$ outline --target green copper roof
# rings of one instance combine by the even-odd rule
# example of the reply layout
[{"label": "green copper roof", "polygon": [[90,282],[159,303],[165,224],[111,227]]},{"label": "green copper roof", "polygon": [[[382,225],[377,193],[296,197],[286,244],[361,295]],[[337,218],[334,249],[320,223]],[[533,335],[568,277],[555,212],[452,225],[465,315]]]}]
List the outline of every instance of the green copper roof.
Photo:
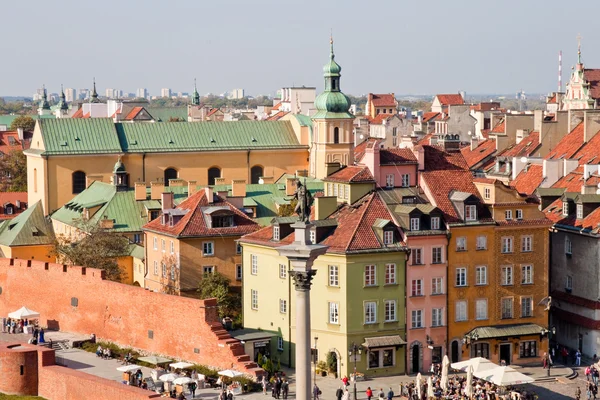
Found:
[{"label": "green copper roof", "polygon": [[335,60],[335,56],[333,48],[333,39],[331,39],[330,42],[330,60],[323,68],[324,76],[327,77],[335,76],[339,77],[341,72],[341,67]]},{"label": "green copper roof", "polygon": [[129,255],[140,260],[145,260],[145,251],[144,247],[136,244],[130,244],[129,247]]},{"label": "green copper roof", "polygon": [[355,118],[348,111],[351,105],[350,99],[340,91],[341,67],[335,61],[335,55],[333,49],[333,41],[331,38],[330,61],[324,66],[325,90],[315,99],[315,105],[317,112],[312,119],[328,119]]},{"label": "green copper roof", "polygon": [[146,111],[152,116],[155,121],[160,122],[168,122],[172,117],[173,119],[177,118],[183,121],[187,122],[188,113],[187,106],[183,106],[179,107],[145,107]]},{"label": "green copper roof", "polygon": [[4,221],[0,223],[0,244],[8,246],[48,245],[52,243],[54,237],[51,222],[44,217],[43,209],[40,202],[38,201],[23,212],[13,219]]},{"label": "green copper roof", "polygon": [[[9,128],[12,123],[12,121],[22,115],[0,115],[0,125],[5,125]],[[29,115],[25,115],[35,120],[42,119],[55,119],[55,115],[54,114],[42,115],[33,114]]]}]

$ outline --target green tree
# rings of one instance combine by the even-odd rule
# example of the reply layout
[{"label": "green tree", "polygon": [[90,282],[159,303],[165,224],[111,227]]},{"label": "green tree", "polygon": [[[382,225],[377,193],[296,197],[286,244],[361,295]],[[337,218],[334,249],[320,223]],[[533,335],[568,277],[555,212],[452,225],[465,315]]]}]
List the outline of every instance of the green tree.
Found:
[{"label": "green tree", "polygon": [[92,224],[87,221],[81,220],[76,222],[77,231],[70,236],[64,235],[57,236],[54,242],[51,254],[55,255],[58,259],[67,264],[100,269],[105,271],[107,280],[121,282],[126,276],[118,264],[118,258],[129,254],[129,243],[128,239],[108,229],[101,228],[98,224]]},{"label": "green tree", "polygon": [[241,296],[237,293],[232,293],[230,290],[230,279],[219,273],[217,272],[210,274],[206,274],[199,284],[198,292],[201,299],[216,298],[219,309],[219,317],[231,316],[235,316],[241,307]]},{"label": "green tree", "polygon": [[26,157],[21,150],[14,149],[5,154],[0,153],[0,191],[21,192],[27,192],[27,166]]},{"label": "green tree", "polygon": [[32,117],[24,115],[20,116],[19,116],[12,121],[10,128],[13,131],[19,129],[17,128],[21,128],[26,131],[33,131],[35,127],[35,121]]}]

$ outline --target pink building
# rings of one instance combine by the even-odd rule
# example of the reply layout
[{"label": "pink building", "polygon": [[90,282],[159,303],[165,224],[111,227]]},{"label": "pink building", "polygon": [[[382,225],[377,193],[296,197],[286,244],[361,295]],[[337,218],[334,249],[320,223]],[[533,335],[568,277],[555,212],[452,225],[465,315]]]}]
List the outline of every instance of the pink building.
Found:
[{"label": "pink building", "polygon": [[371,138],[360,145],[359,151],[355,151],[355,159],[357,163],[367,166],[375,179],[378,187],[383,188],[406,187],[416,186],[419,162],[412,150],[407,148],[381,148],[381,144],[379,140]]}]

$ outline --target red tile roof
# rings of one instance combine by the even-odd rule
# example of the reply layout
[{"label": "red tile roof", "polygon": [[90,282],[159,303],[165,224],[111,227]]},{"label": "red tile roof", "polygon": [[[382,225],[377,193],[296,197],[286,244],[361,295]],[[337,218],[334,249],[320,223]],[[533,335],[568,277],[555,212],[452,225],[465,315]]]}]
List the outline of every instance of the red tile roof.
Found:
[{"label": "red tile roof", "polygon": [[478,104],[471,107],[472,110],[477,111],[489,111],[497,109],[501,108],[500,107],[500,103],[498,102],[482,102]]},{"label": "red tile roof", "polygon": [[586,143],[574,154],[572,158],[579,160],[579,165],[588,164],[600,164],[600,133],[596,132],[595,131],[595,135]]},{"label": "red tile roof", "polygon": [[435,120],[440,119],[441,115],[441,113],[437,112],[426,112],[423,114],[422,121],[424,122],[428,122],[431,120]]},{"label": "red tile roof", "polygon": [[207,113],[206,117],[209,117],[215,114],[220,111],[222,111],[218,108],[213,108]]},{"label": "red tile roof", "polygon": [[479,142],[478,146],[473,150],[471,150],[471,146],[466,146],[461,149],[461,152],[469,167],[471,168],[487,158],[493,155],[496,151],[496,144],[495,140],[488,140],[490,139]]},{"label": "red tile roof", "polygon": [[273,105],[272,110],[279,110],[282,104],[282,102],[277,103],[274,107]]},{"label": "red tile roof", "polygon": [[519,157],[528,156],[532,155],[535,151],[540,146],[539,137],[539,132],[533,131],[525,138],[519,143],[511,146],[501,153],[502,156],[509,157]]},{"label": "red tile roof", "polygon": [[[545,216],[556,224],[574,227],[575,228],[588,230],[597,233],[600,231],[600,208],[597,208],[582,219],[577,219],[576,214],[572,212],[568,216],[564,216],[562,212],[562,207],[563,203],[561,198],[558,198],[547,207],[544,211]],[[567,190],[567,192],[572,192],[574,191]]]},{"label": "red tile roof", "polygon": [[[29,141],[26,137],[25,144],[20,140],[17,131],[0,131],[0,153],[7,154],[13,151],[22,151]],[[26,135],[30,137],[30,134]]]},{"label": "red tile roof", "polygon": [[464,100],[460,94],[437,94],[436,96],[440,102],[442,106],[453,105],[460,105],[464,104]]},{"label": "red tile roof", "polygon": [[281,118],[289,113],[289,112],[284,111],[280,111],[275,114],[270,116],[265,120],[270,121],[277,121]]},{"label": "red tile roof", "polygon": [[590,87],[590,94],[593,99],[597,99],[600,98],[600,69],[584,69],[584,79],[589,83]]},{"label": "red tile roof", "polygon": [[416,143],[419,145],[430,145],[430,142],[431,138],[436,134],[432,133],[428,133],[421,139]]},{"label": "red tile roof", "polygon": [[556,92],[551,99],[547,101],[547,104],[556,104],[557,102],[557,97]]},{"label": "red tile roof", "polygon": [[73,118],[83,118],[83,110],[84,109],[80,108],[70,117]]},{"label": "red tile roof", "polygon": [[[259,229],[259,225],[231,204],[219,196],[215,194],[213,203],[209,205],[206,193],[206,189],[202,189],[185,200],[176,207],[176,210],[185,211],[185,215],[177,223],[172,226],[162,224],[162,216],[153,220],[143,227],[146,230],[157,232],[176,237],[196,237],[241,236],[253,232]],[[234,214],[235,226],[231,227],[226,227],[212,228],[207,225],[203,208],[207,207],[226,207]]]},{"label": "red tile roof", "polygon": [[371,173],[367,167],[361,166],[347,166],[343,168],[323,179],[324,181],[331,182],[354,183],[362,183],[373,182],[375,181]]},{"label": "red tile roof", "polygon": [[[27,192],[0,192],[0,220],[11,219],[15,217],[25,210],[27,206],[28,198]],[[16,207],[13,210],[13,214],[4,214],[3,207],[8,204],[11,204]],[[16,206],[17,201],[21,201],[21,208],[17,209]]]},{"label": "red tile roof", "polygon": [[380,149],[380,165],[392,165],[413,164],[417,164],[418,162],[414,154],[410,149],[406,148],[390,148],[386,149]]},{"label": "red tile roof", "polygon": [[383,121],[394,116],[394,114],[387,114],[384,113],[376,115],[374,118],[369,118],[370,125],[371,124],[379,125],[383,123]]},{"label": "red tile roof", "polygon": [[583,144],[584,126],[583,122],[577,125],[573,130],[563,137],[555,147],[549,153],[545,158],[548,159],[571,159],[577,152]]},{"label": "red tile roof", "polygon": [[523,194],[532,195],[535,191],[541,184],[543,180],[543,169],[542,165],[536,165],[530,165],[521,171],[517,176],[511,183],[511,186],[515,188],[519,193]]},{"label": "red tile roof", "polygon": [[374,107],[396,107],[396,102],[394,94],[369,94],[369,102],[370,100]]},{"label": "red tile roof", "polygon": [[374,138],[368,138],[368,139],[357,145],[354,149],[354,159],[356,162],[360,162],[364,155],[367,147],[378,143],[378,140]]},{"label": "red tile roof", "polygon": [[505,133],[505,120],[503,119],[501,119],[493,128],[491,132],[492,133]]},{"label": "red tile roof", "polygon": [[143,107],[137,106],[139,107],[134,107],[128,114],[125,118],[125,120],[132,120],[145,108]]}]

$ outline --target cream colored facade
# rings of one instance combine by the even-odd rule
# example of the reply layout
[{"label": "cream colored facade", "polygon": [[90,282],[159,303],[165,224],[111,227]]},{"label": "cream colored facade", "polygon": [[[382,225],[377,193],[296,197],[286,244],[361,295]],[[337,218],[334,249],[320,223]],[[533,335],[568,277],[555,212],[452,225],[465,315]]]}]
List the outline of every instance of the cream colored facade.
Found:
[{"label": "cream colored facade", "polygon": [[343,166],[354,164],[354,151],[353,124],[354,118],[337,118],[335,119],[314,119],[313,126],[313,133],[314,137],[313,146],[311,152],[311,176],[321,180],[327,176],[327,163],[332,163],[336,162]]}]

